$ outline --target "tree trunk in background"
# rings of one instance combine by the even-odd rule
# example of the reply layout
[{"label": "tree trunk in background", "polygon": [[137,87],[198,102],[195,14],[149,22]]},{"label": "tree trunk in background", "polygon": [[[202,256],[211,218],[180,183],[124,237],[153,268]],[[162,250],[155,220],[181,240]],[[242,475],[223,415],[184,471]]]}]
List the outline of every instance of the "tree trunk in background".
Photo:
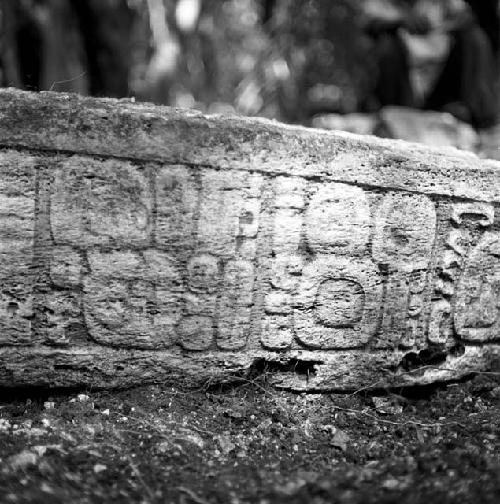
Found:
[{"label": "tree trunk in background", "polygon": [[90,94],[97,96],[123,97],[128,95],[129,91],[128,85],[131,56],[130,34],[133,18],[133,12],[125,0],[116,1],[108,0],[73,0],[71,3],[75,11],[83,39],[87,61],[87,66],[89,74]]},{"label": "tree trunk in background", "polygon": [[263,3],[262,20],[263,24],[264,24],[268,23],[271,19],[273,15],[274,8],[276,4],[276,0],[264,0]]},{"label": "tree trunk in background", "polygon": [[5,85],[35,90],[52,89],[58,91],[68,91],[103,96],[125,97],[129,92],[128,82],[131,58],[130,34],[134,13],[125,0],[15,0],[4,0],[1,6],[2,24],[1,58]]},{"label": "tree trunk in background", "polygon": [[32,9],[25,9],[25,2],[16,2],[12,0],[6,0],[1,4],[2,14],[2,29],[3,33],[2,42],[2,61],[5,72],[5,83],[10,86],[21,87],[34,90],[39,89],[39,82],[41,71],[41,34]]},{"label": "tree trunk in background", "polygon": [[75,92],[81,94],[89,94],[89,79],[84,48],[75,13],[67,0],[46,0],[45,12],[39,16],[42,35],[43,52],[42,67],[40,82],[40,89],[47,89],[57,91]]},{"label": "tree trunk in background", "polygon": [[5,1],[0,5],[1,25],[0,54],[3,74],[1,84],[4,85],[18,87],[22,86],[20,71],[18,64],[18,55],[15,34],[16,23],[17,19],[12,2]]}]

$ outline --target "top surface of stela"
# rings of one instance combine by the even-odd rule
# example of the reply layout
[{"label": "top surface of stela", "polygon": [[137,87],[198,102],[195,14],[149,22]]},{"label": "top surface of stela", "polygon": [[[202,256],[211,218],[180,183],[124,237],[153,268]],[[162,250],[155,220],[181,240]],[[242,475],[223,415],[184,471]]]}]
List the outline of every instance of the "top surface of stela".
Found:
[{"label": "top surface of stela", "polygon": [[332,390],[378,385],[403,385],[455,378],[487,366],[500,354],[500,165],[452,149],[434,150],[408,143],[286,126],[267,121],[230,117],[207,117],[195,112],[52,93],[33,94],[3,89],[0,102],[0,385],[111,386],[177,379],[222,379],[264,362],[276,372],[272,378],[282,386],[306,390]]}]

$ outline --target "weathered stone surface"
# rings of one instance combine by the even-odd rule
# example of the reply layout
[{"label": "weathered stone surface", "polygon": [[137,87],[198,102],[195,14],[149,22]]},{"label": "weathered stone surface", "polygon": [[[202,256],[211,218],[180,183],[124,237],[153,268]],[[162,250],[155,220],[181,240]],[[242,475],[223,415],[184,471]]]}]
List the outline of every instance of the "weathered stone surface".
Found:
[{"label": "weathered stone surface", "polygon": [[272,375],[280,386],[303,390],[328,390],[387,385],[405,385],[457,378],[487,368],[500,354],[500,165],[455,151],[442,152],[407,143],[285,126],[266,121],[216,117],[121,101],[91,99],[52,93],[32,94],[4,89],[0,99],[0,385],[122,386],[152,381],[226,379],[264,362],[278,373]]}]

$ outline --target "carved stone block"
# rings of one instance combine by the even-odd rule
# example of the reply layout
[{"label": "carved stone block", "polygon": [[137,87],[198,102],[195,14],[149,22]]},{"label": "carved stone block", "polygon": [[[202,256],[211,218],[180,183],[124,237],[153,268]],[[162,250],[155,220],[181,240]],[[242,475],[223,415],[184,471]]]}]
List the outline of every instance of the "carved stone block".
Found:
[{"label": "carved stone block", "polygon": [[[500,356],[500,165],[458,151],[445,153],[410,144],[290,127],[259,120],[213,117],[115,100],[101,100],[49,93],[34,94],[2,89],[0,97],[0,386],[121,386],[163,380],[226,380],[264,362],[274,364],[272,378],[279,386],[302,390],[332,390],[374,386],[409,385],[456,378],[483,369]],[[88,136],[77,128],[83,122],[93,128]]]}]

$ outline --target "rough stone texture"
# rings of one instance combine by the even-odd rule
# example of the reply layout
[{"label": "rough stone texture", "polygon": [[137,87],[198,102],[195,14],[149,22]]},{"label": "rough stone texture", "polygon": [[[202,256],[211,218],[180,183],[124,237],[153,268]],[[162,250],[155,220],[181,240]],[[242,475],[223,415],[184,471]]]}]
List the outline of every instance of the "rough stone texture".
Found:
[{"label": "rough stone texture", "polygon": [[329,390],[388,385],[406,385],[458,378],[470,372],[487,369],[500,355],[500,165],[454,150],[435,150],[407,143],[285,126],[262,120],[204,116],[194,112],[51,93],[32,94],[11,90],[0,91],[0,385],[121,386],[161,380],[223,380],[256,366],[271,368],[277,385],[302,390]]}]

